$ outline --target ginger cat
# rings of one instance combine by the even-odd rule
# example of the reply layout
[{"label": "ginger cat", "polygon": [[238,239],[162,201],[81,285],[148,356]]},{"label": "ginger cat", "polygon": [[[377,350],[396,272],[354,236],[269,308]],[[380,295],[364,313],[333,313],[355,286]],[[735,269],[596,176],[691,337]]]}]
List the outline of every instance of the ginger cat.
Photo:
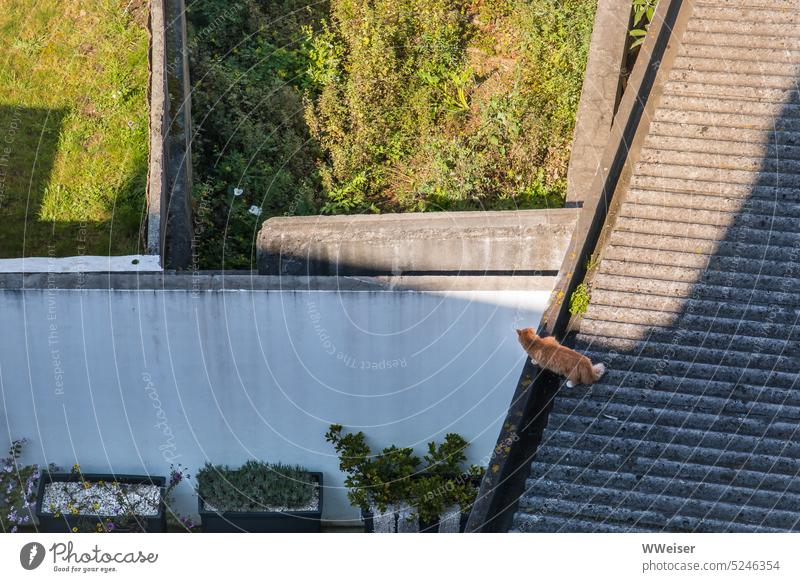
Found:
[{"label": "ginger cat", "polygon": [[556,339],[552,337],[541,338],[535,332],[534,328],[516,329],[518,336],[518,340],[529,356],[534,364],[568,378],[567,387],[573,387],[579,384],[591,384],[599,380],[605,372],[605,366],[601,363],[593,365],[589,358],[569,348],[560,345]]}]

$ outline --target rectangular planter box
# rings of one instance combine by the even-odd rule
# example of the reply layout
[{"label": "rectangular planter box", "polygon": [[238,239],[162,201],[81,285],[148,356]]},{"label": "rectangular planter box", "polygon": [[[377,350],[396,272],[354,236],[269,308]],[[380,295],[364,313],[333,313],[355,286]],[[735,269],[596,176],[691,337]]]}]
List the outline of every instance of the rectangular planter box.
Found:
[{"label": "rectangular planter box", "polygon": [[203,532],[212,533],[233,533],[238,532],[261,533],[319,533],[321,529],[321,520],[323,505],[323,477],[321,472],[309,472],[317,480],[319,505],[316,511],[258,512],[220,512],[210,511],[205,508],[202,498],[198,498],[199,513],[201,517]]},{"label": "rectangular planter box", "polygon": [[[79,482],[83,480],[90,482],[96,482],[100,481],[133,484],[150,484],[158,486],[160,490],[160,504],[158,516],[138,516],[137,520],[144,532],[166,532],[166,516],[164,504],[164,494],[166,481],[165,477],[136,475],[82,473],[84,474],[64,473],[50,473],[43,471],[40,480],[37,498],[36,514],[39,521],[38,531],[42,533],[68,533],[81,522],[88,522],[92,523],[103,522],[116,517],[84,514],[78,515],[73,515],[62,512],[59,518],[44,510],[43,503],[45,488],[47,484],[59,482]],[[120,528],[114,531],[124,532],[129,530]]]}]

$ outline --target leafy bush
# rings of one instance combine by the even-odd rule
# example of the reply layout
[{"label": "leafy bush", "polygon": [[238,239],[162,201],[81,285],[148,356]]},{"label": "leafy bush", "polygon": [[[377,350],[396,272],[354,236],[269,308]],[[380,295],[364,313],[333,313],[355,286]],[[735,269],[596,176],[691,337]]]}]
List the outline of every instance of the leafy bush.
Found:
[{"label": "leafy bush", "polygon": [[[193,160],[196,230],[201,267],[251,268],[255,234],[265,218],[276,215],[531,208],[561,206],[565,194],[567,163],[597,0],[337,0],[308,4],[293,0],[246,0],[234,5],[222,0],[198,0],[189,6],[194,128]],[[264,210],[259,217],[247,212],[252,204]]]},{"label": "leafy bush", "polygon": [[373,455],[363,432],[344,434],[342,425],[333,424],[325,436],[326,440],[333,444],[340,461],[340,468],[346,475],[345,484],[348,488],[348,498],[352,505],[367,510],[374,506],[383,513],[391,505],[402,503],[412,506],[419,517],[429,522],[439,517],[446,508],[457,504],[463,509],[468,508],[474,502],[477,492],[475,481],[483,475],[484,468],[472,465],[465,472],[463,465],[466,460],[464,452],[469,444],[463,437],[454,433],[447,434],[443,443],[438,445],[434,442],[428,443],[428,452],[423,458],[425,464],[414,454],[412,448],[399,448],[393,445],[386,448],[379,454]]},{"label": "leafy bush", "polygon": [[308,505],[317,486],[315,479],[307,470],[301,467],[267,463],[251,460],[235,470],[225,466],[207,464],[196,474],[198,494],[207,507],[220,511],[265,511],[270,507],[281,507],[294,508]]},{"label": "leafy bush", "polygon": [[324,213],[529,208],[560,204],[566,190],[566,172],[575,115],[582,82],[595,4],[594,0],[552,0],[475,2],[439,0],[378,0],[368,3],[351,0],[331,0],[331,16],[316,34],[311,34],[311,79],[318,96],[309,100],[306,114],[312,133],[326,154],[320,166],[325,198]]}]

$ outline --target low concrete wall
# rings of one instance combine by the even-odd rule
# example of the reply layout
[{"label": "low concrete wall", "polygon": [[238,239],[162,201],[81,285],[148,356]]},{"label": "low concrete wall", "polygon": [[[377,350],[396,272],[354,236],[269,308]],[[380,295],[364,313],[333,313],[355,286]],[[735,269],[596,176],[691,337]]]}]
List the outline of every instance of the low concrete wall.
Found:
[{"label": "low concrete wall", "polygon": [[581,205],[588,195],[595,177],[599,173],[602,156],[609,138],[616,108],[621,95],[622,85],[622,72],[626,58],[626,52],[629,44],[627,40],[632,0],[599,0],[595,18],[584,80],[577,115],[567,179],[567,203],[571,205]]},{"label": "low concrete wall", "polygon": [[161,255],[163,265],[173,268],[184,268],[190,266],[192,253],[191,184],[191,122],[190,89],[186,37],[185,0],[150,0],[150,89],[149,93],[150,117],[150,144],[148,178],[148,211],[146,244],[148,253]]},{"label": "low concrete wall", "polygon": [[[31,438],[25,462],[53,462],[67,468],[77,461],[86,471],[165,474],[173,461],[196,471],[205,462],[237,464],[251,458],[302,464],[325,473],[325,520],[343,525],[357,524],[357,513],[348,503],[336,456],[322,436],[331,422],[367,432],[371,446],[378,449],[392,443],[424,451],[426,442],[457,431],[471,441],[470,461],[486,464],[524,358],[513,333],[515,327],[538,324],[553,278],[522,277],[314,278],[146,274],[86,275],[40,274],[0,276],[0,448],[8,435]],[[196,499],[187,485],[177,493],[182,511],[196,512]]]},{"label": "low concrete wall", "polygon": [[429,273],[555,273],[561,264],[577,218],[577,211],[573,209],[486,212],[456,212],[314,217],[278,217],[267,220],[260,231],[257,245],[259,274],[323,275]]}]

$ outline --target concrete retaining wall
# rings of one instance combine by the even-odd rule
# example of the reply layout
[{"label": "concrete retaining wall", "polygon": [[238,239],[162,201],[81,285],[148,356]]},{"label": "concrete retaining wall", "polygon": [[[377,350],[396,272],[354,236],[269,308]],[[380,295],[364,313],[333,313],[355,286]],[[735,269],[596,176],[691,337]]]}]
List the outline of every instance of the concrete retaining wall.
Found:
[{"label": "concrete retaining wall", "polygon": [[[322,435],[333,421],[366,433],[375,449],[394,443],[423,450],[426,442],[455,430],[471,440],[470,460],[486,463],[515,386],[524,355],[515,341],[514,327],[537,324],[553,279],[532,277],[355,279],[185,275],[0,275],[0,434],[32,439],[25,462],[53,462],[67,468],[77,461],[86,471],[165,474],[171,462],[180,462],[195,472],[205,461],[236,464],[251,458],[302,464],[325,473],[325,519],[340,524],[357,524],[357,513],[347,502],[337,459]],[[195,498],[187,486],[178,492],[182,510],[195,513]]]},{"label": "concrete retaining wall", "polygon": [[491,212],[456,212],[314,217],[278,217],[267,220],[260,231],[257,244],[259,274],[325,275],[428,273],[555,273],[561,264],[577,218],[577,211],[573,209]]},{"label": "concrete retaining wall", "polygon": [[584,80],[577,115],[567,179],[567,203],[571,205],[581,205],[589,193],[595,176],[599,173],[602,156],[609,138],[616,108],[621,95],[622,85],[622,72],[629,44],[627,39],[632,0],[599,0],[595,18]]},{"label": "concrete retaining wall", "polygon": [[150,155],[148,173],[148,209],[146,245],[148,254],[161,254],[163,265],[175,268],[189,267],[191,260],[191,122],[190,89],[186,37],[185,0],[150,0]]}]

